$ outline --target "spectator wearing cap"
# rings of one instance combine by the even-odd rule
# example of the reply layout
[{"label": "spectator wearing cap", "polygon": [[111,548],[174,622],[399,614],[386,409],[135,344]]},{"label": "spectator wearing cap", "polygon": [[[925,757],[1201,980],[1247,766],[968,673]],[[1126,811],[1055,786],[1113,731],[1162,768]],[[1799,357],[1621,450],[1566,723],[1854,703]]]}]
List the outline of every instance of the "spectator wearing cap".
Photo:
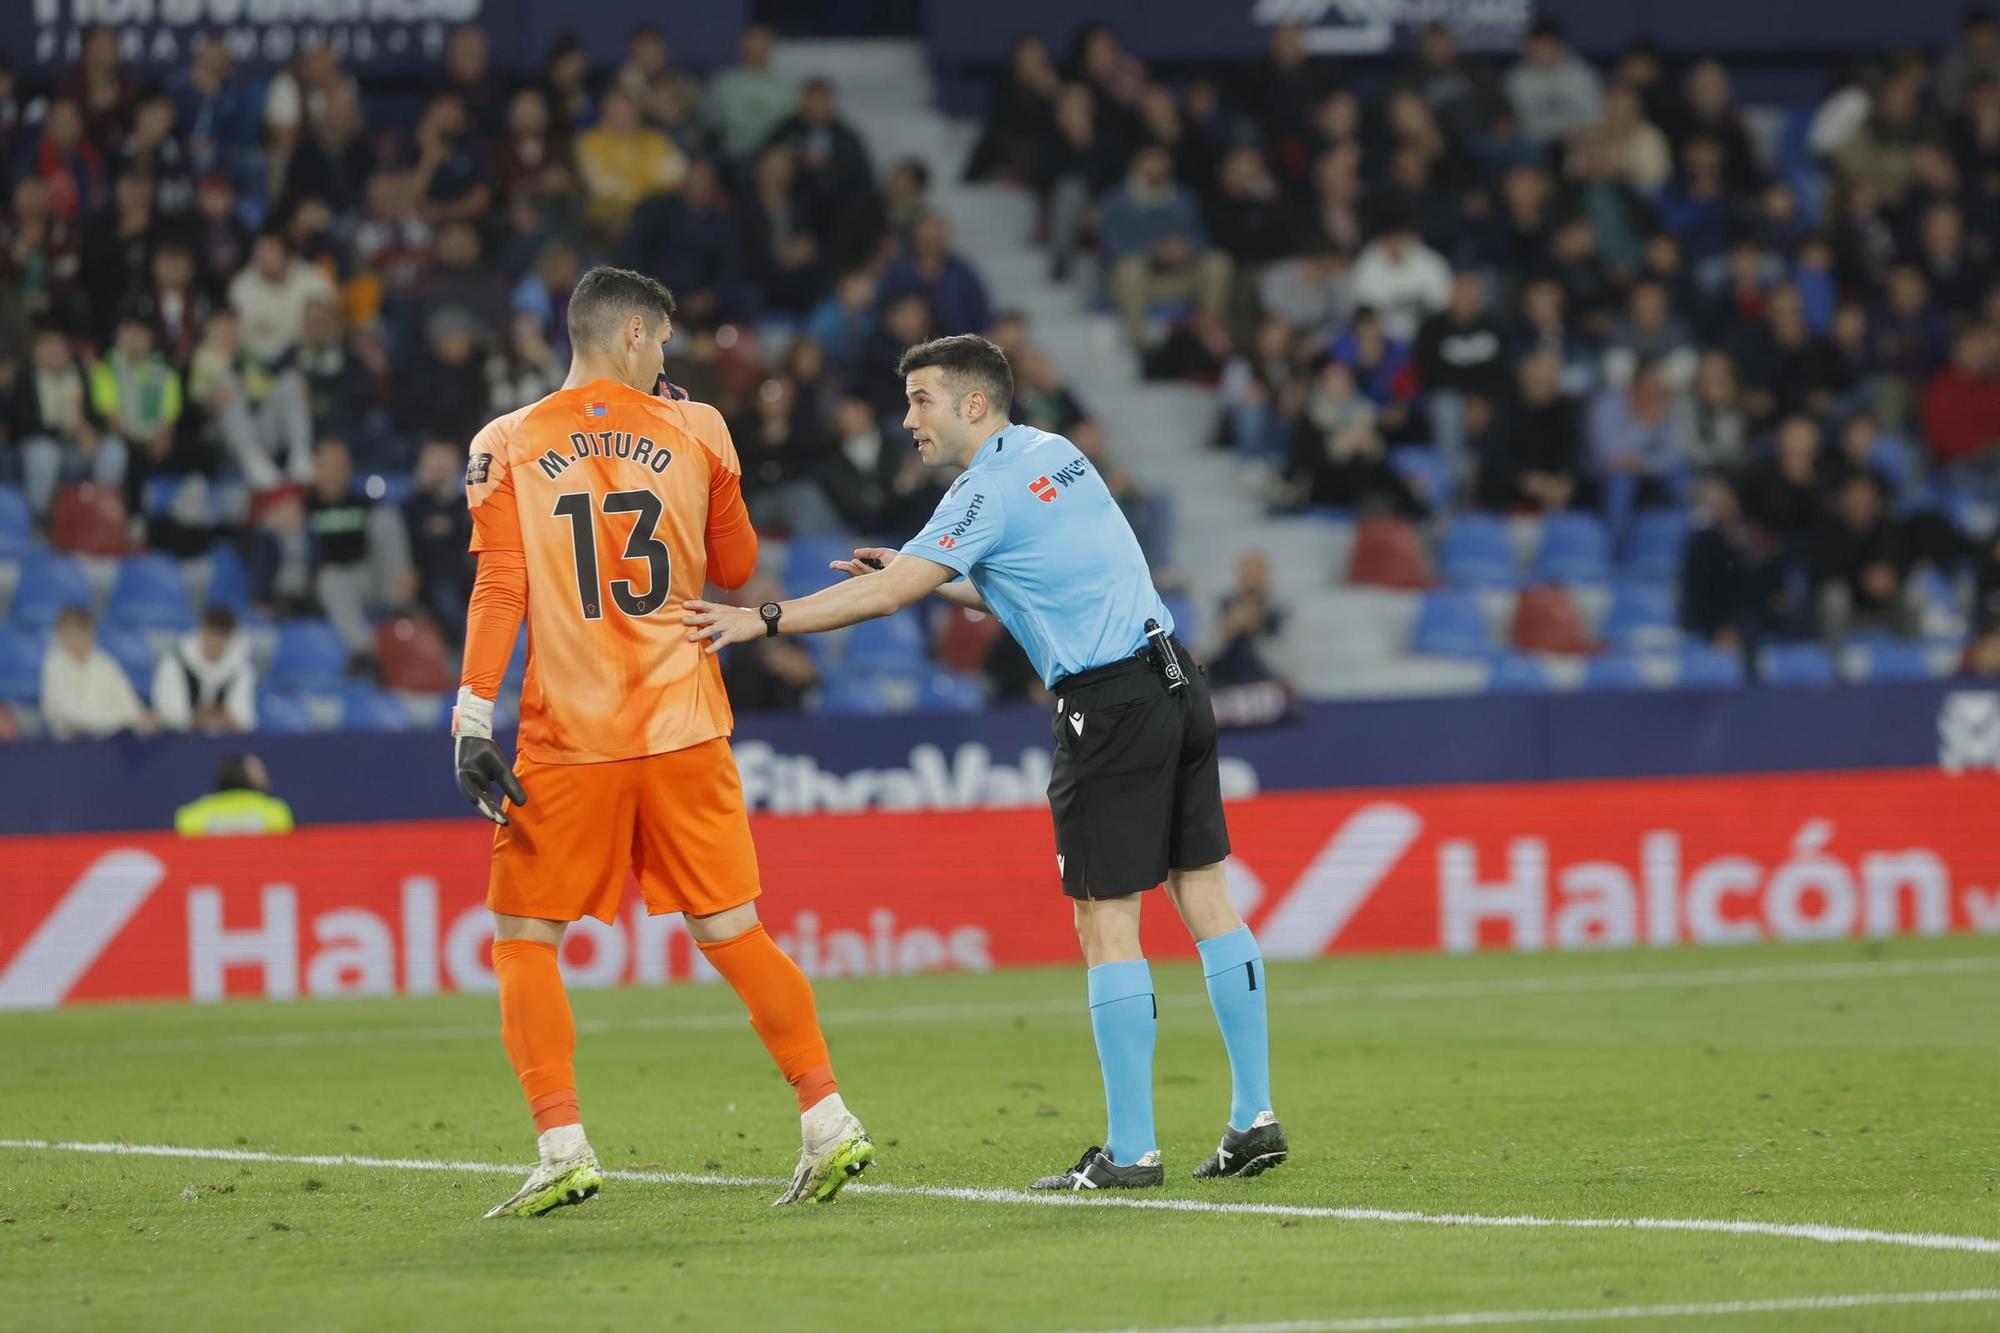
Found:
[{"label": "spectator wearing cap", "polygon": [[154,719],[142,705],[130,681],[114,659],[94,642],[95,619],[87,609],[72,605],[58,615],[54,637],[43,660],[41,673],[40,712],[51,736],[57,740],[103,738],[126,732],[151,733],[155,728]]},{"label": "spectator wearing cap", "polygon": [[1101,241],[1109,271],[1111,297],[1133,345],[1144,345],[1150,308],[1161,301],[1192,300],[1201,314],[1218,320],[1226,316],[1233,269],[1228,253],[1210,247],[1192,193],[1174,182],[1171,157],[1164,148],[1150,144],[1135,154],[1124,184],[1106,196],[1101,205],[1102,227]]},{"label": "spectator wearing cap", "polygon": [[24,496],[33,515],[47,517],[59,485],[66,479],[87,479],[114,489],[122,487],[128,464],[128,447],[102,420],[92,403],[87,378],[76,359],[68,339],[58,330],[44,327],[35,333],[29,364],[16,374],[9,410],[10,432],[20,452]]},{"label": "spectator wearing cap", "polygon": [[1524,139],[1534,145],[1560,144],[1575,133],[1595,125],[1602,118],[1603,84],[1596,71],[1567,45],[1559,23],[1545,18],[1533,25],[1524,42],[1522,58],[1506,76],[1505,90]]},{"label": "spectator wearing cap", "polygon": [[152,704],[161,727],[166,731],[228,734],[254,731],[256,674],[247,641],[238,633],[236,618],[227,607],[211,606],[205,610],[198,628],[180,637],[157,664],[152,683]]}]

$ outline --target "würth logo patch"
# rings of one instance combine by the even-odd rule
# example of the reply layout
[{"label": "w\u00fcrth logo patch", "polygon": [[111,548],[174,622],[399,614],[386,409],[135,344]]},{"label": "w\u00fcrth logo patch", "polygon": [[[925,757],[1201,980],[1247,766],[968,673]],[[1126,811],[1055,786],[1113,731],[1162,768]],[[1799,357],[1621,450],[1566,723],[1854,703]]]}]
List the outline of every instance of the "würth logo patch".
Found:
[{"label": "w\u00fcrth logo patch", "polygon": [[952,535],[948,533],[939,538],[937,543],[941,548],[948,549],[954,548],[957,544],[956,538]]},{"label": "w\u00fcrth logo patch", "polygon": [[484,485],[489,479],[490,471],[493,455],[489,453],[472,454],[468,461],[466,473],[466,485]]},{"label": "w\u00fcrth logo patch", "polygon": [[1052,503],[1057,499],[1058,489],[1047,474],[1038,477],[1028,485],[1033,494],[1044,503]]}]

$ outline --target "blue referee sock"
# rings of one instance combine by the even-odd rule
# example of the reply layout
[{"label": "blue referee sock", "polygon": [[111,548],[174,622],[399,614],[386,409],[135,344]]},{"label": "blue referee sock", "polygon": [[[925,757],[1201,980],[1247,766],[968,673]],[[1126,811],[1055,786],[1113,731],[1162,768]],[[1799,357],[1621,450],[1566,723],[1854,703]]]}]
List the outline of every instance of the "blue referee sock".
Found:
[{"label": "blue referee sock", "polygon": [[1157,1011],[1149,964],[1144,959],[1098,965],[1087,972],[1091,1021],[1104,1082],[1108,1122],[1105,1150],[1116,1164],[1130,1165],[1157,1148],[1152,1096],[1152,1066],[1157,1030]]},{"label": "blue referee sock", "polygon": [[1255,937],[1247,925],[1224,935],[1198,943],[1208,992],[1224,1041],[1231,1069],[1232,1101],[1229,1124],[1235,1130],[1248,1130],[1257,1114],[1272,1109],[1268,1057],[1268,1029],[1263,958]]}]

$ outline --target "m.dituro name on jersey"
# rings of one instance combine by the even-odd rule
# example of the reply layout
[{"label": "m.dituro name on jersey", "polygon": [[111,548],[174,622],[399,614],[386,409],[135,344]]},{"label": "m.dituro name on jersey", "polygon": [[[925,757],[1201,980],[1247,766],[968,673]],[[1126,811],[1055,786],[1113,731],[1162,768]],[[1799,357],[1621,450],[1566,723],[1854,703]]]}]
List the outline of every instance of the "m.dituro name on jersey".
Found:
[{"label": "m.dituro name on jersey", "polygon": [[657,445],[649,438],[622,431],[574,432],[568,436],[571,451],[566,454],[553,449],[547,450],[537,461],[545,476],[552,479],[559,476],[575,462],[588,458],[614,458],[650,468],[658,476],[672,461],[672,451]]}]

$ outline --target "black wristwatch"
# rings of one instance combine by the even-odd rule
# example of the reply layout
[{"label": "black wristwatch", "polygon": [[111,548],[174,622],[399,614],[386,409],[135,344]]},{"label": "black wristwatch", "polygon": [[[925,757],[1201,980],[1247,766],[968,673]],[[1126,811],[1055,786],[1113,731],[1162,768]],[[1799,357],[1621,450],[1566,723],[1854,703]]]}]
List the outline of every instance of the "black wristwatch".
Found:
[{"label": "black wristwatch", "polygon": [[767,637],[776,637],[779,632],[779,624],[782,613],[782,608],[780,603],[774,601],[762,604],[759,609],[759,613],[764,621]]}]

